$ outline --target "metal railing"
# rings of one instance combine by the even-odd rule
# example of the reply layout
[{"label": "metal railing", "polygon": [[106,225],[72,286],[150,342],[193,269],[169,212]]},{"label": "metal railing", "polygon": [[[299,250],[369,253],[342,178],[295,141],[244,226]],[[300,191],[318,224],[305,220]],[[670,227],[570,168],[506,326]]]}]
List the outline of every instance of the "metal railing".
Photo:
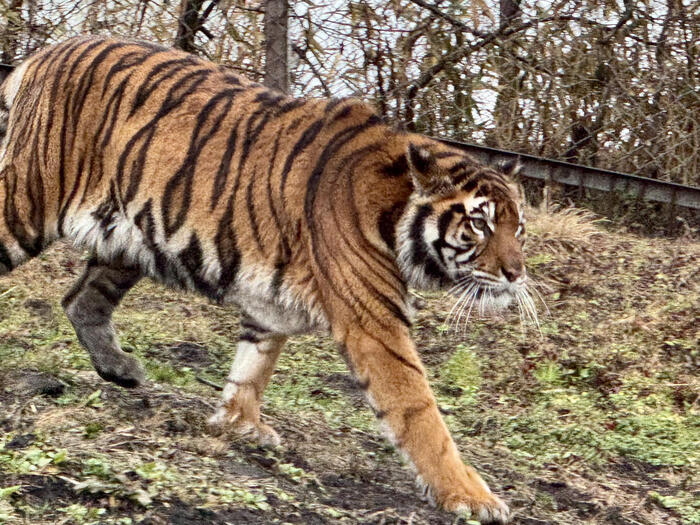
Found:
[{"label": "metal railing", "polygon": [[694,209],[700,209],[700,188],[623,173],[575,164],[473,144],[438,138],[442,142],[465,151],[482,163],[496,165],[518,159],[522,165],[520,174],[528,178],[540,180],[546,183],[554,182],[568,186],[614,192],[627,195],[633,198],[659,202]]}]

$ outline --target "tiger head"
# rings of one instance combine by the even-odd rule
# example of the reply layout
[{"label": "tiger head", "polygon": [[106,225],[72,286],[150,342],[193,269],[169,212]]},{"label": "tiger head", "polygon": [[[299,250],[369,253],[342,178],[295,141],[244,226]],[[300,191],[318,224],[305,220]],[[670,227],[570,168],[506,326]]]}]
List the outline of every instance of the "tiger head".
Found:
[{"label": "tiger head", "polygon": [[516,299],[529,315],[532,302],[526,290],[526,273],[522,248],[524,229],[521,190],[510,178],[519,169],[515,164],[498,170],[479,164],[472,158],[458,150],[446,148],[433,142],[421,145],[409,144],[407,153],[414,189],[397,227],[398,261],[403,275],[410,285],[419,288],[449,288],[459,298],[455,308],[461,313],[467,308],[483,313],[500,310]]}]

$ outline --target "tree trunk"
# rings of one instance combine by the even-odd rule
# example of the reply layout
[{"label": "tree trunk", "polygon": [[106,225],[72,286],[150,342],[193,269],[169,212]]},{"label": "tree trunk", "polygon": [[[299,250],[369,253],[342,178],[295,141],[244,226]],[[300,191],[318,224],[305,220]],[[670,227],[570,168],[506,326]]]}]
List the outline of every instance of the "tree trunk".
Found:
[{"label": "tree trunk", "polygon": [[[494,109],[495,130],[491,138],[494,146],[500,147],[515,148],[517,144],[518,120],[520,116],[518,101],[520,67],[514,58],[517,46],[516,36],[510,36],[507,41],[500,43],[496,58],[496,65],[498,73],[498,93]],[[516,25],[521,19],[520,0],[499,0],[499,23],[501,27]]]},{"label": "tree trunk", "polygon": [[20,36],[23,32],[21,14],[23,0],[12,0],[7,7],[8,16],[7,21],[1,37],[2,54],[0,56],[0,62],[5,63],[12,63],[16,57],[16,53],[20,40]]},{"label": "tree trunk", "polygon": [[194,42],[195,35],[200,28],[200,12],[205,0],[181,0],[180,15],[178,22],[178,30],[174,45],[179,48],[187,52],[193,53],[197,51]]},{"label": "tree trunk", "polygon": [[288,71],[288,5],[287,0],[266,0],[264,22],[265,44],[265,69],[264,84],[268,87],[278,90],[284,93],[288,93],[289,76]]}]

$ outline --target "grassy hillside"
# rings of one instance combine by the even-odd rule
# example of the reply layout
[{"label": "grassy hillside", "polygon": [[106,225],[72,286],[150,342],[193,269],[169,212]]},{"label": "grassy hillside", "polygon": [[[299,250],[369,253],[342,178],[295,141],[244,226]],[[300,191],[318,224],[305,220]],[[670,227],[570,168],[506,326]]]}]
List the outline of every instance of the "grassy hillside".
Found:
[{"label": "grassy hillside", "polygon": [[[218,523],[452,523],[454,518],[420,503],[409,471],[378,433],[371,415],[328,338],[297,337],[288,345],[266,394],[265,413],[284,441],[277,451],[206,435],[203,425],[219,394],[196,378],[222,383],[231,361],[238,329],[236,309],[220,307],[144,282],[129,294],[115,316],[122,342],[145,362],[150,382],[140,390],[126,391],[99,379],[65,319],[58,301],[81,270],[81,255],[60,245],[0,281],[0,522],[33,524],[64,523],[175,524]],[[499,319],[471,319],[465,332],[450,330],[445,323],[453,299],[440,294],[421,294],[414,332],[443,412],[464,457],[482,473],[495,492],[507,499],[519,524],[700,524],[700,411],[699,393],[700,243],[687,240],[665,241],[602,231],[581,215],[568,213],[551,216],[532,212],[527,250],[530,273],[538,280],[550,314],[540,305],[540,331],[531,325],[523,327],[514,311]]]}]

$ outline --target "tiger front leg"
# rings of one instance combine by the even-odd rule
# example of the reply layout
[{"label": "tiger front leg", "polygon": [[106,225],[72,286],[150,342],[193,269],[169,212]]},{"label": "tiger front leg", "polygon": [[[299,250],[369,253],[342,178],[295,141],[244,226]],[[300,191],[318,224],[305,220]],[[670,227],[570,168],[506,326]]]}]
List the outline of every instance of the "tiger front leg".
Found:
[{"label": "tiger front leg", "polygon": [[242,323],[243,331],[240,337],[235,357],[224,387],[221,400],[215,413],[209,420],[209,427],[212,433],[219,434],[229,431],[241,436],[252,439],[262,445],[276,446],[280,444],[280,438],[274,429],[260,420],[260,407],[262,394],[274,370],[274,366],[286,340],[286,336],[270,333],[244,319]]},{"label": "tiger front leg", "polygon": [[427,496],[446,510],[473,517],[484,523],[507,523],[509,511],[505,503],[491,492],[487,485],[475,470],[462,462],[457,449],[438,411],[436,403],[425,377],[424,370],[406,329],[400,329],[400,336],[383,334],[374,335],[362,329],[350,331],[344,342],[350,364],[387,436],[394,445],[406,454],[417,471],[418,481],[424,488]]}]

